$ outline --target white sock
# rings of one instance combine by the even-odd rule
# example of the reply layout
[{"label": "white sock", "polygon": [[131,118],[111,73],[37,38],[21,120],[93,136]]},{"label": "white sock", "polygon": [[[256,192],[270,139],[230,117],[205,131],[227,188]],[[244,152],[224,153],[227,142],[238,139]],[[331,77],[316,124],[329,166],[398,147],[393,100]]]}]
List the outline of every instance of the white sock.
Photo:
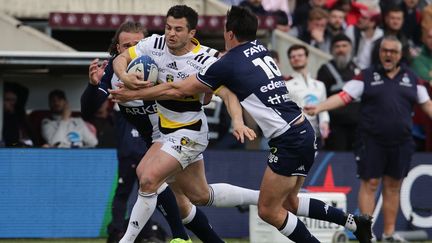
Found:
[{"label": "white sock", "polygon": [[257,205],[258,202],[259,192],[258,190],[253,190],[224,183],[217,183],[215,184],[210,184],[210,197],[207,206],[226,207],[232,207],[242,205]]},{"label": "white sock", "polygon": [[191,222],[194,218],[196,214],[196,206],[192,204],[191,210],[190,211],[188,215],[187,217],[186,215],[186,217],[182,219],[182,223],[185,225]]},{"label": "white sock", "polygon": [[288,212],[288,219],[286,224],[284,228],[279,230],[282,234],[288,237],[289,236],[293,233],[297,225],[298,218],[293,214],[290,212]]},{"label": "white sock", "polygon": [[309,210],[310,198],[306,197],[299,197],[299,200],[298,207],[296,215],[299,216],[303,216],[308,217],[309,215]]},{"label": "white sock", "polygon": [[156,207],[157,201],[157,193],[150,193],[150,194],[139,191],[137,200],[133,208],[131,213],[129,222],[126,233],[122,238],[119,243],[133,243],[136,238],[153,213]]}]

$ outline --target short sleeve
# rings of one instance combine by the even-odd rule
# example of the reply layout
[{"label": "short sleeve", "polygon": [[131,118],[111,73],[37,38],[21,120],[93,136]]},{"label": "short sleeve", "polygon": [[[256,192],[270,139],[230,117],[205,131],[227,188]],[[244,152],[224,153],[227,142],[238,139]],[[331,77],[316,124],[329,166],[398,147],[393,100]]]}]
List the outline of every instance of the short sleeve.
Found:
[{"label": "short sleeve", "polygon": [[134,59],[139,56],[145,55],[149,53],[151,51],[151,47],[152,47],[151,43],[155,42],[157,37],[156,35],[152,35],[152,36],[145,38],[141,40],[134,46],[129,48],[128,51],[131,58]]},{"label": "short sleeve", "polygon": [[225,68],[225,63],[222,59],[218,59],[220,60],[215,59],[204,67],[197,75],[197,79],[201,82],[209,87],[213,90],[217,90],[220,86],[224,85],[225,75],[227,71],[227,68]]}]

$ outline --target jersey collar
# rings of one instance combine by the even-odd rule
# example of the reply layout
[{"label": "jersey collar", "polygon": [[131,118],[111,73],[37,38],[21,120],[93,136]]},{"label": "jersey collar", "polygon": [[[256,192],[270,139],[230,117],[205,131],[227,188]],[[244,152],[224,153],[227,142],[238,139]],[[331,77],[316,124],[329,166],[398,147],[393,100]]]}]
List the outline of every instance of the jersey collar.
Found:
[{"label": "jersey collar", "polygon": [[193,53],[195,54],[198,53],[201,48],[200,43],[196,38],[192,38],[191,41],[191,42],[195,44],[197,46],[192,50],[192,54]]}]

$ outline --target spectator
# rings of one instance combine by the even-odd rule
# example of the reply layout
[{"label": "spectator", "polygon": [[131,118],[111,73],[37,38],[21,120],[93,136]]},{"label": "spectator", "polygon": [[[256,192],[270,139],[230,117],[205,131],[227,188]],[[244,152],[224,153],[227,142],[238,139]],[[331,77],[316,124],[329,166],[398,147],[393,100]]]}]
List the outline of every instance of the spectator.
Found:
[{"label": "spectator", "polygon": [[4,111],[3,118],[3,127],[2,136],[6,147],[24,147],[33,146],[33,136],[28,119],[26,114],[25,105],[27,100],[28,94],[28,89],[21,85],[7,82],[4,86],[4,94],[3,107]]},{"label": "spectator", "polygon": [[[392,35],[397,37],[401,41],[403,48],[401,61],[407,64],[411,62],[412,53],[416,53],[409,44],[409,41],[402,28],[404,20],[404,15],[402,10],[399,6],[395,5],[393,6],[387,7],[387,11],[384,15],[384,24],[383,28],[384,32],[384,35]],[[380,61],[379,54],[380,44],[383,38],[379,38],[381,39],[376,40],[372,52],[372,57],[371,61],[373,65],[377,65]]]},{"label": "spectator", "polygon": [[410,46],[415,47],[417,47],[421,45],[421,39],[420,41],[421,31],[421,14],[420,10],[418,6],[419,2],[419,0],[404,0],[400,5],[401,9],[403,10],[404,16],[403,26],[402,29],[409,41]]},{"label": "spectator", "polygon": [[[308,49],[302,45],[292,45],[287,52],[288,58],[291,66],[294,71],[292,74],[291,78],[285,81],[289,96],[299,107],[303,107],[306,105],[315,105],[325,100],[327,96],[325,86],[321,81],[316,80],[311,77],[307,70],[308,56]],[[328,112],[325,111],[313,116],[307,116],[307,118],[310,122],[315,132],[318,148],[320,148],[322,143],[322,139],[327,139],[329,132],[329,123],[330,121]]]},{"label": "spectator", "polygon": [[327,31],[328,15],[327,11],[321,8],[313,8],[309,13],[308,17],[307,26],[296,26],[289,31],[291,35],[296,37],[304,42],[321,50],[325,52],[329,52],[330,48],[331,34]]},{"label": "spectator", "polygon": [[262,4],[262,0],[245,0],[240,3],[240,6],[244,7],[248,9],[257,15],[266,15],[270,12],[267,12],[264,8]]},{"label": "spectator", "polygon": [[327,26],[327,30],[329,34],[330,33],[332,39],[336,35],[344,33],[346,26],[345,20],[346,14],[341,8],[340,8],[334,7],[336,8],[332,8],[329,12],[329,18]]},{"label": "spectator", "polygon": [[[340,92],[344,84],[360,73],[360,70],[352,59],[352,49],[351,40],[345,35],[341,34],[334,37],[332,43],[331,53],[333,57],[331,61],[321,66],[318,71],[317,79],[322,81],[325,84],[327,93],[329,96],[334,94]],[[342,151],[353,150],[355,141],[355,133],[359,117],[359,108],[360,104],[357,102],[353,102],[344,107],[329,111],[331,123],[330,124],[330,133],[325,142],[325,149],[330,150]]]},{"label": "spectator", "polygon": [[359,129],[361,146],[357,153],[358,174],[361,179],[359,194],[359,207],[361,212],[372,214],[375,209],[375,196],[382,178],[383,189],[382,191],[383,199],[384,230],[382,242],[405,242],[403,238],[394,233],[399,204],[401,185],[409,170],[411,158],[414,152],[414,142],[411,134],[413,106],[418,103],[427,115],[432,119],[432,104],[426,89],[421,83],[419,78],[407,67],[399,64],[402,57],[402,43],[395,36],[386,36],[380,44],[380,65],[372,66],[365,70],[351,81],[347,82],[340,93],[332,95],[324,102],[315,107],[311,106],[304,109],[312,115],[326,110],[330,110],[344,105],[355,99],[361,98]]},{"label": "spectator", "polygon": [[351,39],[353,49],[353,59],[357,66],[361,69],[365,69],[369,67],[371,63],[372,58],[371,57],[375,42],[383,36],[383,30],[378,26],[379,20],[379,12],[374,10],[365,10],[361,12],[361,16],[358,21],[356,25],[352,25],[348,27],[346,31],[346,35]]},{"label": "spectator", "polygon": [[61,90],[57,90],[50,91],[49,96],[49,104],[51,115],[49,118],[45,118],[42,122],[42,135],[47,143],[44,147],[74,148],[79,147],[95,147],[98,143],[96,136],[90,130],[82,118],[71,117],[71,113],[65,93]]},{"label": "spectator", "polygon": [[307,0],[305,1],[297,1],[297,3],[295,9],[293,13],[293,26],[298,27],[306,27],[307,25],[308,20],[308,16],[310,12],[313,8],[324,8],[324,6],[326,2],[326,0]]},{"label": "spectator", "polygon": [[[421,78],[426,81],[430,90],[432,83],[432,29],[424,31],[422,35],[423,46],[418,56],[414,58],[411,64],[411,67],[416,74]],[[423,112],[422,112],[417,105],[414,114],[414,118],[413,134],[417,144],[417,149],[421,151],[432,151],[432,138],[430,135],[432,132],[432,126],[431,122]]]}]

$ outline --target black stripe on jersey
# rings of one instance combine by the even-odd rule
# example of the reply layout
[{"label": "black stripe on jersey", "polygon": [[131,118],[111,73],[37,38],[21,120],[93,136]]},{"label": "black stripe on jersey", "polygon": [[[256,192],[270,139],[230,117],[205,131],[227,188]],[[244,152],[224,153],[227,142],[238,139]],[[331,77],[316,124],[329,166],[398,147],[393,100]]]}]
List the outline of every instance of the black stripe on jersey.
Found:
[{"label": "black stripe on jersey", "polygon": [[204,58],[201,63],[203,64],[211,57],[209,56],[208,56]]},{"label": "black stripe on jersey", "polygon": [[156,49],[157,49],[158,44],[159,40],[159,38],[155,38],[155,40],[153,48]]},{"label": "black stripe on jersey", "polygon": [[163,36],[156,38],[154,44],[153,48],[156,49],[160,49],[162,50],[164,48],[165,44],[165,37]]},{"label": "black stripe on jersey", "polygon": [[159,118],[159,130],[164,134],[168,134],[176,131],[182,129],[187,129],[195,131],[200,131],[201,129],[202,124],[202,120],[201,119],[194,123],[190,125],[182,126],[184,127],[172,128],[165,128],[161,126],[161,123]]},{"label": "black stripe on jersey", "polygon": [[200,101],[188,101],[168,100],[158,100],[157,103],[167,109],[172,110],[178,112],[196,111],[201,111],[202,107],[202,105]]},{"label": "black stripe on jersey", "polygon": [[162,37],[161,45],[160,49],[164,49],[165,44],[166,40],[165,37]]}]

